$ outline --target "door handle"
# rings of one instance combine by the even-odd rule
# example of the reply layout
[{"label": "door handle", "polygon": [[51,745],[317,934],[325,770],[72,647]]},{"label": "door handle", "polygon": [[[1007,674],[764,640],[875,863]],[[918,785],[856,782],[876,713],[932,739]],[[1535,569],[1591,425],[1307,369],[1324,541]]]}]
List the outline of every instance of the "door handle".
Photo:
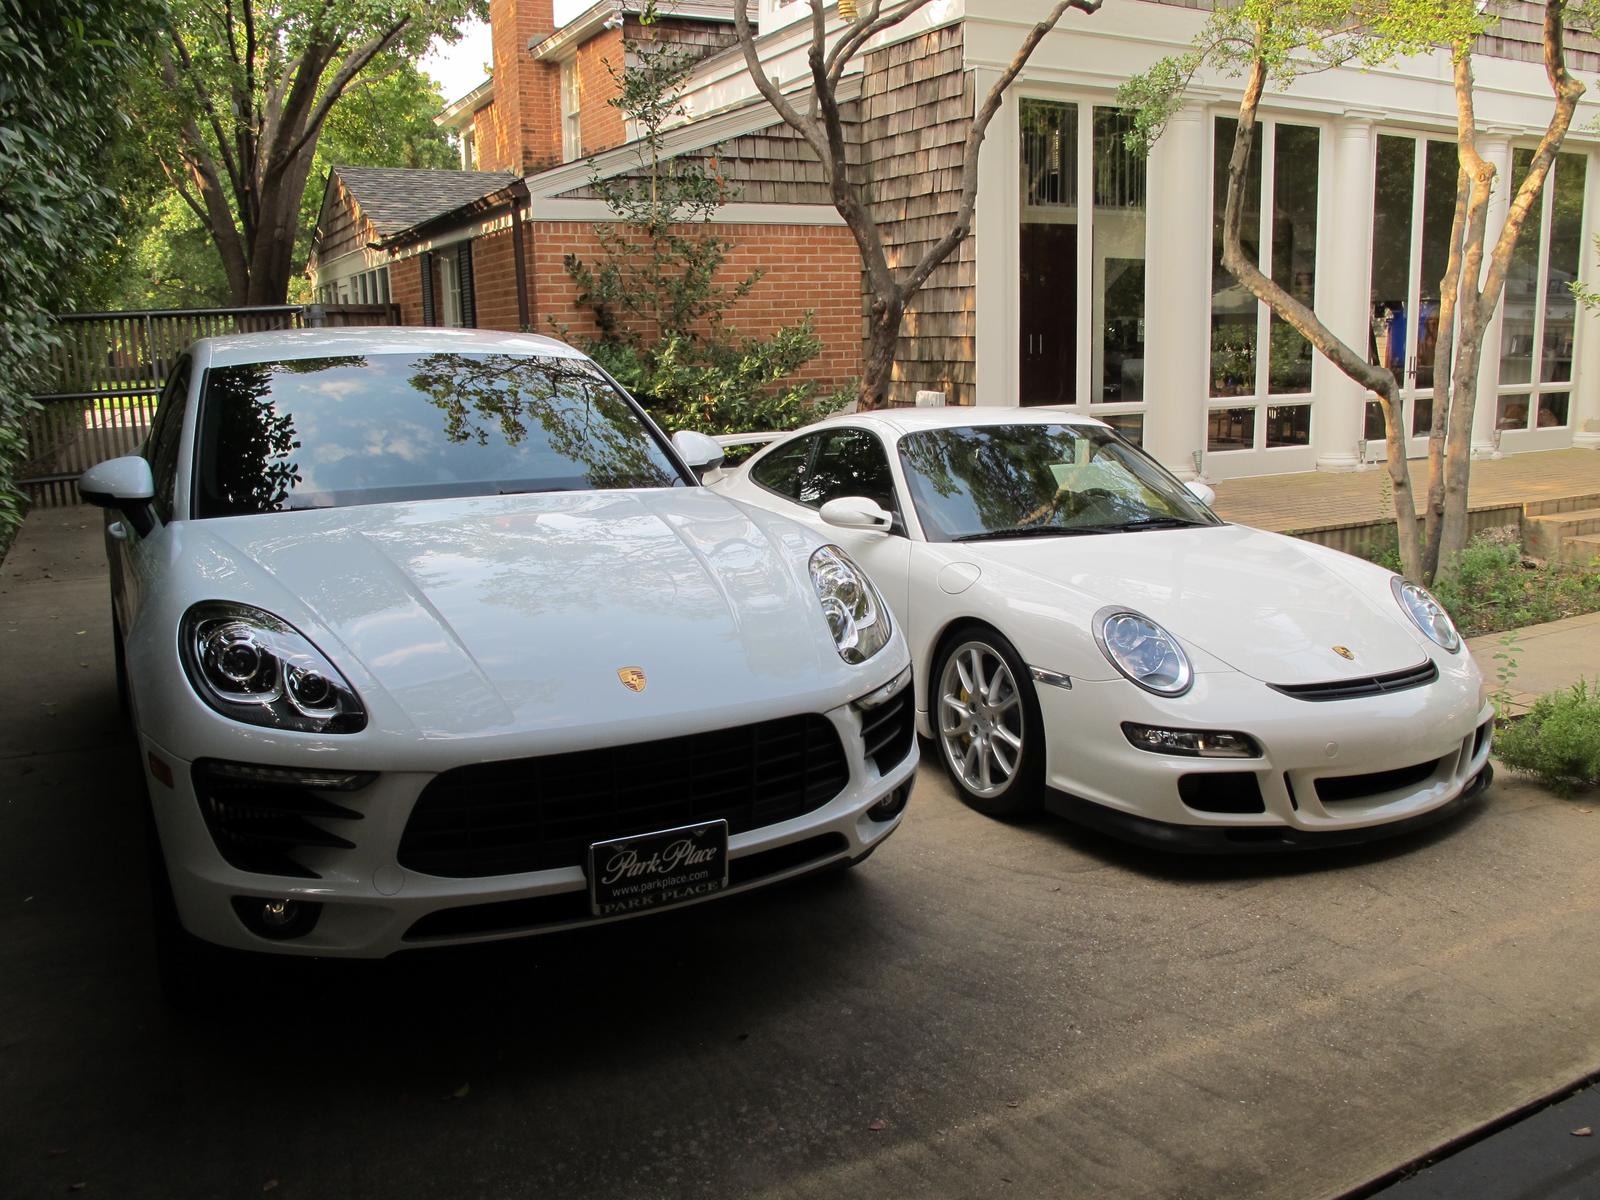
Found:
[{"label": "door handle", "polygon": [[126,541],[128,538],[128,530],[125,524],[120,521],[116,521],[109,524],[106,529],[107,536],[116,541]]}]

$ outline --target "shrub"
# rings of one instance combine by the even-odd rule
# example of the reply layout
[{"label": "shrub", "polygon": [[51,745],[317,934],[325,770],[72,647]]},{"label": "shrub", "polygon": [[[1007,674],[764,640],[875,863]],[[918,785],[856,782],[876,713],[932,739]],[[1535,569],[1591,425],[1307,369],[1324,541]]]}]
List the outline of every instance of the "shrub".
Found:
[{"label": "shrub", "polygon": [[1497,736],[1496,752],[1501,761],[1514,770],[1535,776],[1541,783],[1563,795],[1569,795],[1575,787],[1600,785],[1600,679],[1592,686],[1583,680],[1569,689],[1539,698],[1524,717],[1507,725]]}]

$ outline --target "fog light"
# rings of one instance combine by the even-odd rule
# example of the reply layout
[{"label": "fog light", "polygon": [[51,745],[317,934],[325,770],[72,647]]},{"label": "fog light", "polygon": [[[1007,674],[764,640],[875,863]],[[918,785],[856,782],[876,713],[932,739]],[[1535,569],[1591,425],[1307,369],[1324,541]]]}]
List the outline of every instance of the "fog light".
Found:
[{"label": "fog light", "polygon": [[896,788],[888,795],[871,806],[866,813],[869,819],[878,822],[885,822],[893,819],[904,810],[908,802],[912,786],[912,782],[908,781]]},{"label": "fog light", "polygon": [[237,896],[232,901],[236,913],[249,930],[259,936],[273,940],[287,940],[303,936],[313,929],[320,914],[321,904],[313,901],[304,901],[281,898]]},{"label": "fog light", "polygon": [[1144,751],[1187,757],[1224,758],[1256,758],[1261,756],[1260,748],[1250,736],[1242,733],[1226,731],[1168,729],[1123,722],[1122,728],[1130,744]]}]

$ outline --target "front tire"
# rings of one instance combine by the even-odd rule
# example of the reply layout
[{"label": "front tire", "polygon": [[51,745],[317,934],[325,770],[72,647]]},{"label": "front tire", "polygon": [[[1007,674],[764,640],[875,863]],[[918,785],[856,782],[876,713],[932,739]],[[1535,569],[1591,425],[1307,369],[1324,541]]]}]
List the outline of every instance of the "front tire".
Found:
[{"label": "front tire", "polygon": [[1044,740],[1042,719],[1029,672],[1012,644],[996,631],[978,626],[958,631],[941,649],[933,674],[933,721],[940,758],[964,803],[990,817],[1016,817],[1040,808],[1044,769]]}]

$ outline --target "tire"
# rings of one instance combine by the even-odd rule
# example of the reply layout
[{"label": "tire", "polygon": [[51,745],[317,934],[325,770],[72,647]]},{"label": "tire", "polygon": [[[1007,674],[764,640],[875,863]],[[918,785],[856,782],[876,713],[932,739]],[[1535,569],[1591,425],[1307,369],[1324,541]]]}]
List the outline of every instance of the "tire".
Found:
[{"label": "tire", "polygon": [[997,818],[1017,817],[1037,811],[1041,806],[1044,770],[1043,724],[1032,680],[1016,649],[999,633],[986,627],[970,626],[953,633],[940,648],[930,680],[932,719],[939,756],[961,799],[978,813]]}]

